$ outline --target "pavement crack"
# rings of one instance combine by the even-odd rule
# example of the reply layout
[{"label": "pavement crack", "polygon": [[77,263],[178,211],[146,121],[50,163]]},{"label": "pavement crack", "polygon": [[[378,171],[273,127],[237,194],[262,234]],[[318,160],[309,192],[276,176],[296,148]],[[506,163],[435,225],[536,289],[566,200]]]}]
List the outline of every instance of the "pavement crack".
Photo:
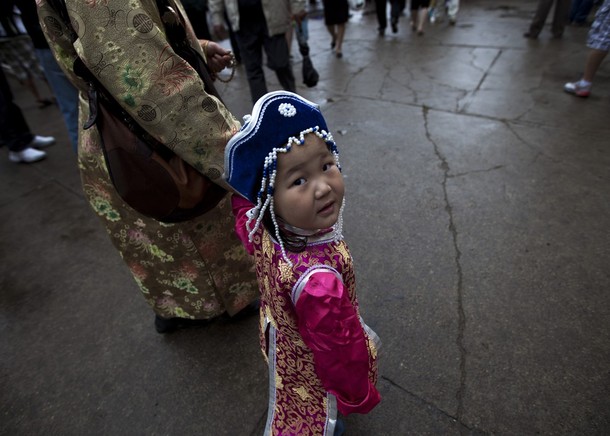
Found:
[{"label": "pavement crack", "polygon": [[446,158],[442,153],[437,144],[433,139],[430,133],[428,116],[430,109],[426,106],[422,106],[425,132],[427,140],[434,146],[434,152],[440,162],[440,167],[443,173],[442,187],[446,211],[449,219],[449,229],[452,239],[455,256],[455,264],[457,276],[456,293],[456,298],[458,322],[458,326],[456,338],[456,344],[459,351],[460,358],[459,365],[459,372],[460,376],[459,383],[455,396],[457,401],[456,414],[456,418],[459,422],[463,414],[463,403],[466,384],[466,363],[467,351],[465,345],[465,335],[466,318],[463,303],[463,273],[461,263],[461,252],[458,242],[458,232],[455,223],[452,206],[449,200],[447,189],[447,181],[450,177],[450,167]]},{"label": "pavement crack", "polygon": [[408,395],[412,401],[423,407],[430,409],[434,412],[456,423],[460,426],[460,430],[464,430],[468,432],[483,435],[488,434],[488,433],[469,426],[464,423],[456,416],[452,415],[435,404],[410,391],[390,378],[383,375],[379,378],[397,389]]},{"label": "pavement crack", "polygon": [[459,111],[461,113],[465,113],[468,109],[471,104],[474,100],[474,97],[481,88],[487,77],[488,77],[489,73],[496,63],[502,54],[504,50],[499,48],[498,52],[486,70],[482,75],[479,81],[476,86],[471,93],[469,93],[464,97],[460,100],[464,100],[464,104]]},{"label": "pavement crack", "polygon": [[541,150],[522,137],[515,129],[513,124],[505,120],[501,120],[507,128],[517,139],[521,143],[534,152],[536,152],[532,162],[536,162],[540,156],[547,158],[551,162],[557,164],[562,162],[545,153]]},{"label": "pavement crack", "polygon": [[475,92],[479,91],[482,85],[486,79],[489,74],[490,71],[503,53],[503,49],[500,49],[492,61],[487,69],[483,74],[479,82],[475,88],[474,91]]},{"label": "pavement crack", "polygon": [[447,178],[455,178],[469,175],[479,173],[485,173],[494,171],[505,167],[505,165],[497,165],[490,168],[476,170],[453,174],[449,174],[448,173]]}]

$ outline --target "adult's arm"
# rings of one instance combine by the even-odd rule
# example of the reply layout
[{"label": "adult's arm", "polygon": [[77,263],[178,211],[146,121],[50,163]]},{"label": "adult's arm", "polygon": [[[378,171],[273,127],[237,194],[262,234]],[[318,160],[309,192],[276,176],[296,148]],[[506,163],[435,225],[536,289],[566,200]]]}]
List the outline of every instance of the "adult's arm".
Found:
[{"label": "adult's arm", "polygon": [[[239,129],[239,123],[219,100],[205,91],[203,82],[196,71],[173,51],[168,41],[154,1],[150,0],[86,0],[66,0],[68,11],[77,31],[78,37],[74,44],[66,44],[66,37],[62,35],[63,25],[57,13],[50,8],[46,0],[38,0],[40,20],[46,35],[55,41],[51,43],[52,49],[68,62],[77,54],[122,107],[151,135],[171,148],[186,161],[206,175],[216,183],[230,189],[221,176],[224,162],[224,147],[229,138]],[[204,56],[200,44],[193,35],[192,46]],[[181,13],[186,17],[184,10],[179,6]]]}]

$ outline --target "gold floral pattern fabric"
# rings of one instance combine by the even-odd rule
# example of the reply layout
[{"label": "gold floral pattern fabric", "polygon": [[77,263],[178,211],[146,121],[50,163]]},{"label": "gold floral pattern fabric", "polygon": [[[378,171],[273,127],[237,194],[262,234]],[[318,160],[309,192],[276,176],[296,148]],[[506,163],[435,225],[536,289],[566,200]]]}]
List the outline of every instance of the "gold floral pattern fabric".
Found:
[{"label": "gold floral pattern fabric", "polygon": [[[57,13],[45,0],[37,0],[41,24],[52,49],[62,68],[80,91],[80,125],[84,124],[90,110],[86,101],[87,84],[74,73],[71,66],[78,55],[128,113],[154,137],[171,148],[184,159],[219,185],[226,186],[222,178],[224,146],[240,125],[219,100],[205,92],[203,83],[194,69],[173,52],[167,41],[154,0],[66,0],[72,26],[79,37],[72,43],[67,29]],[[94,127],[79,132],[78,162],[84,193],[91,206],[106,227],[108,235],[132,273],[142,293],[157,315],[165,317],[210,318],[226,311],[233,315],[259,296],[253,262],[234,233],[232,213],[228,196],[213,210],[198,218],[184,223],[166,224],[141,215],[123,202],[112,185],[101,149],[99,133]],[[192,32],[188,35],[192,46],[201,50]]]}]

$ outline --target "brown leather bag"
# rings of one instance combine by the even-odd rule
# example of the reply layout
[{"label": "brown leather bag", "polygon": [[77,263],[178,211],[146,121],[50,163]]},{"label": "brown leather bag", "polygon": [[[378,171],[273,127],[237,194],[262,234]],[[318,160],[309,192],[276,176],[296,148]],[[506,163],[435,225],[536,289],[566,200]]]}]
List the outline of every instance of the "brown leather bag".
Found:
[{"label": "brown leather bag", "polygon": [[166,222],[176,222],[188,220],[207,212],[217,205],[227,192],[214,183],[166,147],[149,137],[144,140],[145,134],[137,134],[127,126],[125,122],[117,117],[104,101],[100,99],[97,106],[98,110],[96,124],[103,142],[103,151],[112,182],[121,198],[131,207],[144,215]]}]

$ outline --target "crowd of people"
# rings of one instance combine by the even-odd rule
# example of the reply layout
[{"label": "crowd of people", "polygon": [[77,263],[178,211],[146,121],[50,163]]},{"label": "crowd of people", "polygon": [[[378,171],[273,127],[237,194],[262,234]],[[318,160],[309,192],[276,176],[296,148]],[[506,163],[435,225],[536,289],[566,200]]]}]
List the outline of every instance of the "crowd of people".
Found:
[{"label": "crowd of people", "polygon": [[[292,30],[306,20],[308,10],[323,8],[324,22],[330,36],[330,47],[337,58],[342,58],[346,26],[352,13],[348,0],[322,0],[319,5],[316,0],[276,0],[264,4],[259,0],[242,1],[234,0],[183,0],[185,11],[190,17],[196,37],[207,40],[230,37],[234,65],[243,64],[250,89],[252,104],[268,91],[264,70],[264,57],[267,67],[274,71],[282,89],[296,93],[296,81],[291,60]],[[40,108],[57,105],[63,115],[73,150],[77,152],[78,134],[78,91],[70,82],[54,58],[38,22],[34,0],[9,0],[0,5],[0,55],[4,73],[15,79],[32,93]],[[578,81],[565,83],[564,90],[579,97],[589,97],[592,87],[593,77],[608,53],[609,45],[607,5],[600,0],[539,0],[529,28],[524,34],[526,38],[537,39],[551,14],[550,29],[552,38],[561,38],[567,25],[592,27],[586,45],[590,49],[585,60],[583,75]],[[416,35],[424,35],[426,25],[445,20],[451,25],[456,24],[460,5],[457,0],[376,0],[362,5],[375,8],[379,35],[384,36],[389,23],[393,33],[398,33],[400,18],[409,18],[409,26]],[[10,158],[13,162],[30,163],[40,161],[47,155],[42,149],[55,141],[38,135],[38,141],[30,140],[25,145],[22,138],[10,147]],[[10,106],[13,113],[17,113],[8,84],[3,77],[4,112]],[[46,83],[52,92],[50,96],[45,96],[36,83]],[[18,125],[23,132],[29,131],[25,121],[11,124]],[[13,144],[13,139],[5,138],[0,143]],[[29,139],[29,133],[20,135]],[[7,127],[4,132],[12,131]]]}]

